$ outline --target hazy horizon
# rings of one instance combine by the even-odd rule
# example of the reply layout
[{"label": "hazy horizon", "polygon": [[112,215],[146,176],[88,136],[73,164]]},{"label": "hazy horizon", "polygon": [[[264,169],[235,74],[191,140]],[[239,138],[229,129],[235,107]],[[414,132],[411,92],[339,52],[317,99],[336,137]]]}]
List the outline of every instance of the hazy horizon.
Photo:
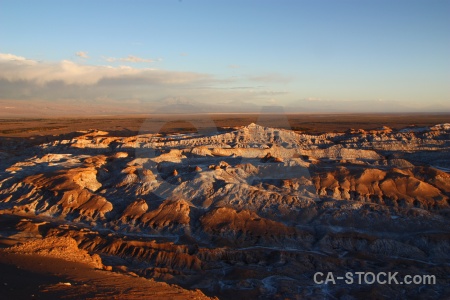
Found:
[{"label": "hazy horizon", "polygon": [[174,113],[187,107],[207,113],[257,113],[275,106],[288,113],[437,112],[450,112],[450,38],[448,34],[450,6],[449,1],[281,1],[212,2],[186,1],[63,1],[26,2],[8,1],[0,3],[0,24],[3,29],[0,47],[0,116],[47,116],[158,113],[174,108]]}]

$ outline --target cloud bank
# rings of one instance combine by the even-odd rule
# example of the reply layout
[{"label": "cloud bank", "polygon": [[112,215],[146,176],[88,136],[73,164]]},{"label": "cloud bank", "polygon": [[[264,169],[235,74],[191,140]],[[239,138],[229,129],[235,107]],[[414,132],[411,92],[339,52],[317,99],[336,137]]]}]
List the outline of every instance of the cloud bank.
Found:
[{"label": "cloud bank", "polygon": [[[142,69],[138,69],[127,66],[101,66],[83,65],[67,60],[55,63],[35,61],[11,54],[0,54],[0,79],[11,83],[18,82],[43,86],[55,82],[60,82],[69,85],[97,85],[112,80],[118,83],[122,81],[126,83],[133,81],[143,84],[156,84],[169,85],[186,84],[194,82],[198,82],[209,78],[209,75],[190,72],[185,72],[167,71],[148,68]],[[138,61],[140,58],[129,57],[130,60]]]},{"label": "cloud bank", "polygon": [[[210,112],[246,112],[257,110],[257,106],[266,104],[277,92],[258,85],[244,89],[240,88],[241,84],[237,79],[221,79],[209,74],[195,72],[173,71],[150,68],[137,68],[130,66],[107,66],[83,64],[68,60],[58,62],[36,61],[12,54],[0,53],[0,107],[5,108],[0,113],[5,113],[18,115],[43,114],[55,113],[61,115],[77,112],[85,114],[120,113],[141,113],[154,112],[167,105],[168,99],[185,99],[183,103],[191,104]],[[142,59],[131,56],[125,59],[137,62]],[[48,107],[43,112],[42,107]]]},{"label": "cloud bank", "polygon": [[[182,104],[191,104],[206,112],[260,112],[261,108],[268,105],[282,105],[291,113],[330,112],[365,112],[369,111],[390,112],[450,111],[449,103],[430,103],[426,106],[402,102],[363,99],[359,101],[338,101],[322,99],[318,97],[302,98],[292,92],[292,78],[283,74],[274,73],[222,78],[205,73],[164,70],[152,68],[138,68],[131,66],[90,65],[67,60],[57,62],[39,61],[9,53],[0,53],[0,114],[20,115],[23,111],[28,110],[27,115],[49,113],[70,114],[76,110],[83,114],[122,113],[146,113],[157,112],[172,99],[184,99]],[[147,59],[129,56],[115,61],[132,62],[143,62]],[[78,52],[79,57],[88,57],[86,52]],[[43,112],[40,107],[50,108]],[[171,105],[179,105],[179,100]]]}]

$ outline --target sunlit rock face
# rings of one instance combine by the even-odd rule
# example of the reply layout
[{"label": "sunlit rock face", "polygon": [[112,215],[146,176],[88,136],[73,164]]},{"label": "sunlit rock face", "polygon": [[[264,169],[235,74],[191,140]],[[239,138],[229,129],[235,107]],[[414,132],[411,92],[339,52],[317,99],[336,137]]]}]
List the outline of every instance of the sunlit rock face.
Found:
[{"label": "sunlit rock face", "polygon": [[[449,294],[448,265],[450,258],[450,159],[450,124],[442,124],[427,128],[395,130],[385,127],[374,131],[352,130],[347,132],[313,135],[251,124],[236,130],[218,134],[186,134],[158,135],[146,134],[129,137],[114,137],[105,132],[87,132],[68,140],[55,140],[18,153],[4,148],[0,154],[0,208],[2,213],[28,217],[16,224],[15,232],[27,232],[26,237],[67,237],[75,240],[80,248],[101,257],[104,264],[124,268],[139,275],[178,284],[191,289],[200,289],[207,294],[227,298],[315,298],[338,297],[357,298],[364,292],[382,299],[387,292],[394,297],[442,297]],[[437,284],[424,286],[314,285],[313,274],[332,271],[341,276],[347,271],[398,272],[402,274],[437,274]]]}]

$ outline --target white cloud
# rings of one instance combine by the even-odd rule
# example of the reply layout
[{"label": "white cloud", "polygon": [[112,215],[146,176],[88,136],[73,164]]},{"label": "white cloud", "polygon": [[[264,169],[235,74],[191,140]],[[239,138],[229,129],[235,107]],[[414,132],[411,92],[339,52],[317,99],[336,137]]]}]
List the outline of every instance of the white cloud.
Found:
[{"label": "white cloud", "polygon": [[[67,85],[95,85],[108,80],[114,80],[118,85],[122,82],[127,83],[158,84],[162,85],[171,84],[186,84],[209,79],[208,75],[191,72],[182,72],[158,70],[148,68],[142,69],[138,69],[127,66],[121,66],[117,67],[105,66],[81,65],[71,61],[65,60],[56,63],[44,62],[38,62],[10,54],[0,54],[0,81],[1,79],[11,82],[27,82],[32,84],[43,85],[53,82],[62,82]],[[137,60],[133,57],[129,59]]]},{"label": "white cloud", "polygon": [[5,62],[7,62],[19,64],[28,64],[28,65],[32,64],[36,64],[37,62],[33,60],[26,59],[25,57],[18,56],[11,54],[4,53],[0,53],[0,63]]},{"label": "white cloud", "polygon": [[14,55],[12,54],[4,53],[0,53],[0,60],[15,61],[21,61],[26,60],[26,58],[19,56]]},{"label": "white cloud", "polygon": [[75,53],[77,54],[76,55],[82,58],[87,58],[89,57],[87,53],[88,52],[80,51]]},{"label": "white cloud", "polygon": [[128,57],[120,59],[123,61],[128,62],[135,62],[133,63],[141,62],[145,62],[150,63],[155,61],[151,59],[146,59],[131,55],[128,56]]},{"label": "white cloud", "polygon": [[155,59],[148,59],[139,57],[132,55],[128,55],[128,56],[123,58],[119,58],[109,57],[105,59],[109,62],[114,62],[119,61],[123,62],[140,63],[150,63],[161,60],[162,59],[153,60]]}]

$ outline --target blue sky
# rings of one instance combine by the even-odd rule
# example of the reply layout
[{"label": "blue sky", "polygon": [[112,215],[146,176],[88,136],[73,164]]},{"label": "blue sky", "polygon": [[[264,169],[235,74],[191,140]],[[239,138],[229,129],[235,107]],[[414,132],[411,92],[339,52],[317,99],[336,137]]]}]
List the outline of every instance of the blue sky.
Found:
[{"label": "blue sky", "polygon": [[367,103],[378,103],[380,111],[399,110],[434,110],[450,109],[450,1],[383,0],[247,1],[78,1],[17,1],[1,0],[0,8],[0,99],[21,105],[33,101],[46,101],[53,103],[101,101],[106,105],[109,101],[117,106],[133,103],[162,105],[166,101],[213,105],[245,111],[263,105],[278,105],[316,110],[371,110]]}]

